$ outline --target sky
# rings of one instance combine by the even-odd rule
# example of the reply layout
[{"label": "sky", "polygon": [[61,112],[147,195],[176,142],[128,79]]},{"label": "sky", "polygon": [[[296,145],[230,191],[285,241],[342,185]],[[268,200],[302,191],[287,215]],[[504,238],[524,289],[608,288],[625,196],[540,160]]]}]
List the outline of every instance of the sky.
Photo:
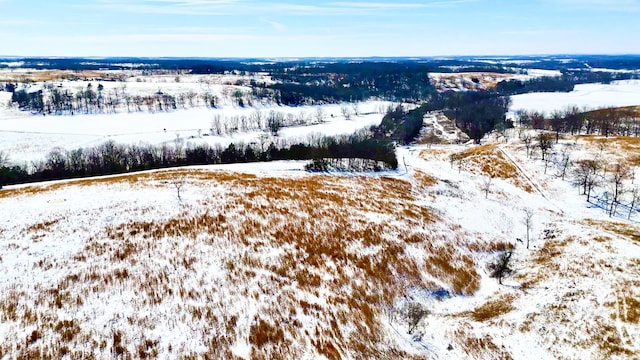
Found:
[{"label": "sky", "polygon": [[640,0],[370,0],[366,1],[226,0],[0,0],[0,56],[81,56],[110,57],[125,56],[158,57],[362,57],[484,55],[596,54],[640,54]]}]

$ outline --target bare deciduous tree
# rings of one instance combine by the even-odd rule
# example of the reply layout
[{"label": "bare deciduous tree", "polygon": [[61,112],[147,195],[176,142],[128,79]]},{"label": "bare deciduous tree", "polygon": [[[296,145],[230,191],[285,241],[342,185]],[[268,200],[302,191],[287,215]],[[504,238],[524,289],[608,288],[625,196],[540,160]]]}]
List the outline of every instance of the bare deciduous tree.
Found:
[{"label": "bare deciduous tree", "polygon": [[569,150],[566,146],[562,151],[560,155],[560,158],[558,162],[558,166],[559,170],[558,176],[564,181],[567,171],[571,164]]},{"label": "bare deciduous tree", "polygon": [[636,187],[634,187],[631,191],[631,195],[632,199],[630,204],[629,205],[629,210],[628,219],[630,219],[633,211],[638,205],[638,203],[640,200],[640,188]]},{"label": "bare deciduous tree", "polygon": [[273,136],[277,136],[279,131],[284,125],[284,116],[282,113],[274,111],[270,111],[267,120],[268,127],[270,131]]},{"label": "bare deciduous tree", "polygon": [[211,124],[211,131],[212,135],[222,135],[223,133],[223,126],[222,115],[218,114],[214,116],[214,117]]},{"label": "bare deciduous tree", "polygon": [[498,279],[499,284],[502,285],[502,280],[506,277],[513,273],[513,269],[511,267],[511,258],[514,253],[510,250],[501,253],[496,260],[488,265],[490,271],[490,276]]},{"label": "bare deciduous tree", "polygon": [[526,228],[526,248],[529,249],[530,241],[530,235],[533,225],[533,220],[534,210],[530,208],[525,208],[524,211],[524,216],[522,221]]},{"label": "bare deciduous tree", "polygon": [[612,196],[612,199],[609,211],[609,215],[610,217],[614,215],[618,204],[622,195],[625,191],[624,182],[625,180],[630,178],[631,172],[630,167],[626,164],[622,163],[618,163],[613,166],[613,168],[610,179],[610,183]]},{"label": "bare deciduous tree", "polygon": [[358,102],[354,102],[350,105],[352,106],[353,113],[355,116],[359,116],[359,106]]},{"label": "bare deciduous tree", "polygon": [[521,139],[525,146],[527,158],[531,156],[532,141],[532,137],[531,134],[527,133],[523,133],[525,134],[522,134]]},{"label": "bare deciduous tree", "polygon": [[322,123],[324,121],[325,113],[323,108],[319,106],[318,106],[315,111],[315,116],[316,120],[318,123]]},{"label": "bare deciduous tree", "polygon": [[488,194],[491,189],[493,178],[492,176],[486,176],[483,180],[481,184],[481,188],[483,192],[484,190],[485,196],[485,198],[488,198]]},{"label": "bare deciduous tree", "polygon": [[250,116],[249,120],[254,128],[258,129],[262,128],[262,126],[263,116],[261,111],[256,109]]},{"label": "bare deciduous tree", "polygon": [[545,160],[553,146],[552,140],[552,136],[550,134],[544,133],[540,133],[537,138],[538,143],[537,144],[538,148],[540,149],[542,160]]},{"label": "bare deciduous tree", "polygon": [[180,203],[182,202],[181,192],[186,182],[184,176],[177,176],[171,180],[171,183],[175,189],[177,194],[177,198]]},{"label": "bare deciduous tree", "polygon": [[600,161],[595,160],[581,160],[576,163],[577,167],[572,171],[573,178],[573,182],[575,186],[582,187],[582,194],[587,196],[587,202],[590,202],[590,198],[591,192],[594,188],[600,184],[600,178],[597,173],[601,167]]},{"label": "bare deciduous tree", "polygon": [[176,133],[176,138],[174,139],[175,151],[175,157],[179,159],[183,157],[184,138],[181,138],[179,133]]},{"label": "bare deciduous tree", "polygon": [[351,111],[346,105],[341,107],[341,112],[346,121],[351,119]]}]

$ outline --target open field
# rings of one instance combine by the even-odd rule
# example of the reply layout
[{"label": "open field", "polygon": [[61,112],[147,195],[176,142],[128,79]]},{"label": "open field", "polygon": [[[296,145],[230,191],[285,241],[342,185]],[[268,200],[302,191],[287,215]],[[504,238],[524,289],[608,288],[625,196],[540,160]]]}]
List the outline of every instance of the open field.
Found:
[{"label": "open field", "polygon": [[540,111],[549,115],[555,110],[561,110],[574,105],[587,110],[609,107],[617,107],[636,106],[640,105],[640,80],[629,80],[627,81],[617,81],[610,84],[586,84],[576,85],[574,91],[567,93],[531,93],[512,96],[512,105],[509,111],[514,112],[519,110],[536,111]]},{"label": "open field", "polygon": [[[238,90],[250,93],[250,88],[240,84],[249,79],[233,75],[201,76],[197,75],[133,77],[124,82],[102,82],[79,80],[59,82],[60,86],[73,92],[85,89],[90,83],[95,89],[99,83],[104,85],[104,93],[122,91],[132,96],[150,95],[160,91],[175,95],[193,96],[194,105],[169,111],[152,112],[146,111],[128,111],[126,106],[113,113],[37,116],[7,107],[11,93],[0,92],[0,150],[8,153],[10,162],[19,164],[42,160],[54,148],[59,147],[68,150],[99,145],[110,140],[125,144],[148,144],[157,145],[167,143],[173,146],[177,141],[185,146],[200,144],[225,147],[233,142],[252,143],[294,143],[307,140],[309,136],[351,134],[360,129],[380,124],[385,109],[393,103],[385,101],[371,101],[354,104],[334,104],[311,106],[289,107],[270,103],[239,106],[235,103],[233,93]],[[282,117],[285,124],[276,137],[269,134],[266,123],[268,117],[275,113]],[[206,93],[218,97],[219,105],[215,108],[208,107],[197,98]],[[345,106],[349,110],[348,120],[344,114]],[[34,84],[30,87],[42,87],[42,84]]]}]

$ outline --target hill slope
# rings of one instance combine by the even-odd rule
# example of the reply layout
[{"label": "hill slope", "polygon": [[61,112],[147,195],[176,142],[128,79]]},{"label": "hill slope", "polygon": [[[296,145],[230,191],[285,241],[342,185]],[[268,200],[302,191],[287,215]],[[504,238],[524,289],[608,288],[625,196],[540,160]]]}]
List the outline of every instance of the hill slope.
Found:
[{"label": "hill slope", "polygon": [[[101,358],[118,355],[135,358],[451,358],[631,358],[639,349],[640,228],[628,221],[610,222],[599,209],[589,209],[568,183],[539,173],[541,164],[526,160],[524,148],[516,141],[477,149],[458,145],[398,149],[408,168],[379,176],[304,173],[300,163],[253,164],[251,168],[239,166],[191,168],[11,188],[0,191],[0,207],[6,210],[0,228],[0,358]],[[514,247],[514,275],[499,285],[486,267],[501,251]],[[515,240],[527,232],[521,221],[524,207],[534,210],[531,247]],[[510,176],[494,176],[486,187],[488,162]],[[466,161],[450,162],[453,153]]]}]

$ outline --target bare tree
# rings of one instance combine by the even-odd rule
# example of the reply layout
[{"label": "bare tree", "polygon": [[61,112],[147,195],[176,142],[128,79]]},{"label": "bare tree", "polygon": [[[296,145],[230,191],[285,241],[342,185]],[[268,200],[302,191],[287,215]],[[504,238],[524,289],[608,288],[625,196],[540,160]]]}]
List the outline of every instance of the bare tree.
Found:
[{"label": "bare tree", "polygon": [[318,123],[322,123],[324,121],[325,113],[323,108],[319,106],[318,106],[315,111],[315,116],[316,120]]},{"label": "bare tree", "polygon": [[628,165],[623,163],[618,163],[614,165],[612,173],[611,172],[610,182],[612,197],[611,205],[609,211],[609,215],[610,217],[614,215],[618,204],[623,193],[625,192],[624,183],[625,180],[630,178],[631,171]]},{"label": "bare tree", "polygon": [[281,128],[283,127],[284,123],[284,116],[282,113],[274,111],[270,111],[270,112],[267,119],[267,123],[269,130],[273,136],[277,136]]},{"label": "bare tree", "polygon": [[181,159],[183,156],[184,139],[180,137],[180,133],[176,133],[176,137],[174,140],[175,149],[175,153],[176,159]]},{"label": "bare tree", "polygon": [[184,176],[176,176],[178,177],[174,177],[171,181],[171,183],[175,189],[177,194],[177,198],[180,203],[182,202],[181,192],[186,182]]},{"label": "bare tree", "polygon": [[222,135],[223,133],[223,126],[222,115],[218,114],[216,114],[213,119],[211,125],[211,131],[212,135]]},{"label": "bare tree", "polygon": [[524,211],[524,216],[522,221],[526,228],[526,248],[529,249],[530,241],[530,235],[533,225],[533,220],[534,210],[530,208],[525,208]]},{"label": "bare tree", "polygon": [[636,187],[635,187],[631,190],[631,194],[632,198],[630,205],[629,203],[629,210],[628,219],[630,219],[633,211],[637,206],[639,201],[640,201],[640,188]]},{"label": "bare tree", "polygon": [[573,181],[574,185],[582,188],[582,194],[587,196],[587,202],[590,202],[590,194],[593,189],[600,184],[600,178],[597,173],[601,167],[600,161],[595,160],[581,160],[576,163],[577,167],[572,170]]},{"label": "bare tree", "polygon": [[258,140],[260,145],[260,149],[261,153],[265,153],[267,143],[270,142],[270,134],[266,132],[259,135]]},{"label": "bare tree", "polygon": [[483,180],[481,184],[481,188],[483,192],[484,190],[485,196],[485,198],[488,198],[488,194],[491,189],[493,178],[492,176],[486,176]]},{"label": "bare tree", "polygon": [[522,134],[521,139],[525,146],[527,158],[531,156],[532,140],[532,135],[527,132]]},{"label": "bare tree", "polygon": [[541,152],[541,156],[543,161],[547,158],[547,156],[552,148],[553,146],[552,141],[552,137],[550,134],[544,133],[540,133],[537,138],[538,143],[537,144],[537,145]]},{"label": "bare tree", "polygon": [[257,109],[250,115],[250,120],[252,124],[252,126],[256,129],[260,129],[262,128],[262,124],[263,116],[261,111]]},{"label": "bare tree", "polygon": [[359,106],[358,102],[354,102],[350,105],[352,106],[353,113],[355,116],[359,116]]},{"label": "bare tree", "polygon": [[560,134],[565,129],[566,125],[565,115],[563,111],[557,110],[551,114],[550,124],[552,128],[555,133],[555,140],[556,144],[559,142]]},{"label": "bare tree", "polygon": [[341,112],[346,121],[351,119],[351,111],[346,105],[341,107]]},{"label": "bare tree", "polygon": [[513,251],[509,250],[501,253],[496,260],[488,265],[490,272],[491,270],[490,276],[498,279],[499,284],[502,285],[502,280],[506,277],[513,273],[513,269],[512,269],[510,264]]},{"label": "bare tree", "polygon": [[569,149],[566,147],[564,147],[560,155],[560,158],[558,162],[559,173],[558,176],[563,180],[564,180],[568,169],[571,164],[570,157]]}]

